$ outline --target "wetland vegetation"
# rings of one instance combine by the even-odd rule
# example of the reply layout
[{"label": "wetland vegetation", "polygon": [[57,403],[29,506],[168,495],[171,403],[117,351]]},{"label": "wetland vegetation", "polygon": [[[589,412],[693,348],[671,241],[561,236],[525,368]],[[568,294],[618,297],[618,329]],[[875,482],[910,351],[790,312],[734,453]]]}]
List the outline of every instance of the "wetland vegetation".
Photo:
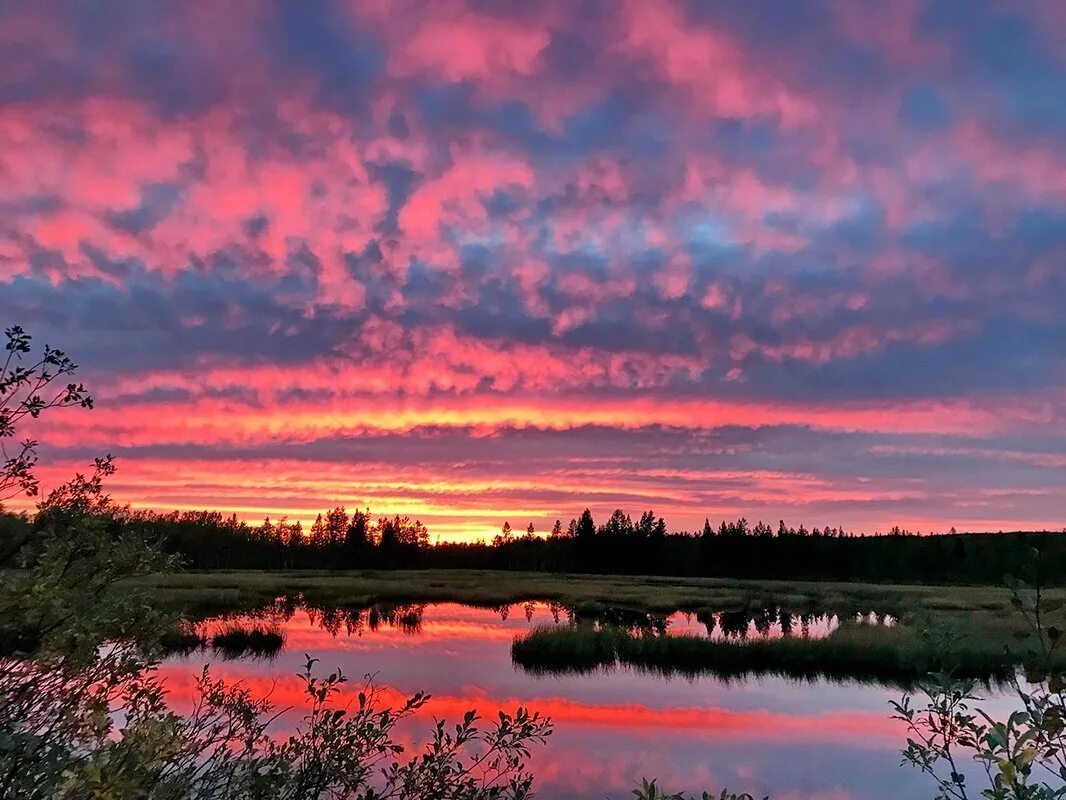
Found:
[{"label": "wetland vegetation", "polygon": [[[481,571],[428,570],[402,572],[177,573],[139,578],[135,585],[151,587],[154,597],[195,618],[221,613],[250,612],[276,616],[284,605],[314,609],[321,619],[388,619],[403,618],[408,626],[418,627],[418,604],[452,602],[506,612],[532,602],[545,602],[568,622],[535,631],[513,642],[514,662],[533,672],[576,670],[622,665],[679,674],[706,672],[726,676],[765,672],[797,677],[828,676],[911,684],[930,672],[951,669],[962,675],[988,679],[1003,678],[1026,658],[1025,622],[1014,613],[1008,588],[918,586],[812,582],[760,582],[620,576],[569,576]],[[676,634],[667,628],[668,616],[685,613],[708,628],[704,634]],[[1066,590],[1050,589],[1045,595],[1051,622],[1066,623],[1061,609]],[[834,627],[815,637],[803,633],[810,618],[834,618]],[[778,636],[763,636],[772,625]]]}]

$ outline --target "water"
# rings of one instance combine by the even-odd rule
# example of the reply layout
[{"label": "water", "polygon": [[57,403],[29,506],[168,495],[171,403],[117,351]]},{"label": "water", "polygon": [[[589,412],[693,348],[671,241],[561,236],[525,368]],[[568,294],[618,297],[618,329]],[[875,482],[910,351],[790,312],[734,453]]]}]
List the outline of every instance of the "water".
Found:
[{"label": "water", "polygon": [[[898,763],[905,732],[890,717],[889,700],[899,699],[900,689],[859,682],[797,681],[772,676],[725,680],[713,677],[671,678],[620,668],[586,674],[531,675],[511,663],[510,646],[514,637],[542,624],[568,624],[566,613],[542,603],[494,610],[444,603],[379,613],[333,614],[291,608],[268,619],[285,634],[285,647],[272,658],[254,657],[212,662],[213,675],[241,680],[289,711],[278,723],[281,729],[295,725],[304,702],[297,677],[307,652],[319,658],[324,671],[339,667],[357,684],[364,674],[373,674],[395,699],[424,689],[434,697],[409,735],[428,729],[434,716],[456,719],[470,707],[486,715],[521,705],[551,715],[557,729],[546,748],[538,749],[533,760],[538,796],[548,800],[626,798],[642,777],[655,778],[672,791],[718,790],[723,787],[781,800],[917,799],[932,796],[929,779]],[[178,710],[187,709],[198,671],[213,657],[208,650],[170,658],[162,668]],[[746,626],[735,620],[727,624],[748,636],[782,636],[780,620],[763,619]],[[705,623],[678,613],[665,619],[666,631],[707,632]],[[837,623],[833,617],[807,619],[808,636],[826,635]],[[208,632],[232,621],[203,623]],[[723,635],[719,618],[710,635]],[[624,624],[644,627],[643,621],[629,619]],[[791,635],[801,635],[798,620]]]}]

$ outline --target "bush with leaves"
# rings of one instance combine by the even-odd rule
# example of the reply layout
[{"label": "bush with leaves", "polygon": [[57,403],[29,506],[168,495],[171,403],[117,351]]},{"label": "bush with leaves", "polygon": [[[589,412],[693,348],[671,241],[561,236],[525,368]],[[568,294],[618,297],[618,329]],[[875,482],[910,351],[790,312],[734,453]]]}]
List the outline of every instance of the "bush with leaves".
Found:
[{"label": "bush with leaves", "polygon": [[83,385],[71,382],[58,389],[55,383],[77,371],[77,365],[62,351],[45,346],[39,357],[31,357],[30,363],[23,363],[24,357],[32,354],[31,337],[18,325],[5,330],[6,340],[4,361],[0,369],[0,481],[0,502],[23,493],[33,497],[38,493],[39,482],[34,473],[37,457],[37,441],[27,437],[11,449],[8,444],[15,439],[20,424],[28,418],[35,419],[49,409],[70,406],[92,407],[93,401]]},{"label": "bush with leaves", "polygon": [[[317,678],[311,657],[301,675],[309,708],[293,735],[279,740],[270,727],[282,712],[244,687],[213,679],[207,669],[200,675],[193,712],[180,716],[169,709],[165,685],[158,675],[160,637],[175,621],[123,582],[131,577],[176,566],[132,521],[128,509],[116,507],[103,491],[104,480],[115,470],[110,457],[98,460],[90,476],[79,475],[46,497],[25,536],[0,561],[6,572],[0,591],[0,797],[177,800],[181,798],[278,798],[296,800],[329,797],[375,800],[517,800],[531,796],[532,778],[526,767],[532,745],[544,742],[552,731],[550,720],[521,708],[483,725],[474,711],[452,728],[437,722],[419,753],[406,754],[396,735],[397,725],[425,708],[429,696],[417,693],[396,709],[384,705],[382,692],[368,679],[360,692],[343,703],[344,676],[339,672]],[[8,329],[8,355],[0,380],[0,437],[11,438],[16,424],[54,407],[92,404],[79,383],[49,396],[41,392],[76,366],[51,348],[28,368],[20,363],[30,351],[30,338],[18,327]],[[28,440],[0,466],[0,490],[36,495],[36,442]]]},{"label": "bush with leaves", "polygon": [[[975,797],[990,800],[1060,800],[1066,797],[1066,676],[1050,667],[1062,643],[1061,630],[1048,619],[1062,604],[1044,597],[1041,553],[1038,548],[1032,551],[1031,574],[1026,581],[1008,578],[1013,606],[1027,622],[1026,640],[1030,643],[1025,673],[1015,675],[1011,687],[1018,708],[1005,719],[996,719],[981,707],[982,700],[973,682],[955,680],[950,673],[933,676],[922,688],[923,702],[917,706],[909,696],[894,704],[895,717],[907,726],[909,737],[903,760],[935,778],[937,789],[936,800],[968,800]],[[976,762],[984,778],[979,787],[971,786],[965,773],[967,763]]]}]

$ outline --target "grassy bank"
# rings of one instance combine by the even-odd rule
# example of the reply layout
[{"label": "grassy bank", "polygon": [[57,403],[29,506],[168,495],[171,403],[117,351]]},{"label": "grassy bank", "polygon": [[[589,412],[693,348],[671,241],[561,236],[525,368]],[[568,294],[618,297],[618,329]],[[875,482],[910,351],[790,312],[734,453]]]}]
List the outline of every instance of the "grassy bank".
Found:
[{"label": "grassy bank", "polygon": [[[950,667],[979,678],[1002,675],[1016,663],[1024,647],[1024,620],[1012,609],[1008,590],[994,587],[945,587],[808,582],[765,582],[473,571],[430,571],[374,572],[227,572],[167,574],[141,579],[135,583],[191,618],[263,608],[282,596],[322,608],[368,608],[385,604],[455,602],[495,608],[528,601],[555,602],[568,611],[575,625],[539,630],[515,642],[512,654],[516,663],[532,671],[582,670],[617,664],[669,673],[693,674],[708,671],[723,675],[774,672],[794,677],[843,676],[907,683],[932,671]],[[699,615],[723,611],[749,611],[774,607],[795,614],[837,614],[843,622],[823,640],[796,637],[718,641],[696,636],[645,636],[611,621],[626,615],[605,613],[610,610],[664,615],[681,610]],[[892,627],[868,625],[855,620],[855,614],[891,614],[898,622]],[[1066,599],[1066,590],[1050,590],[1044,597],[1050,606]]]},{"label": "grassy bank", "polygon": [[[140,579],[135,583],[150,587],[154,596],[194,613],[255,608],[282,595],[303,595],[310,603],[355,606],[380,602],[457,602],[482,606],[496,606],[532,600],[551,601],[576,607],[610,607],[664,613],[680,610],[695,611],[706,608],[723,610],[779,606],[798,613],[811,610],[844,613],[876,611],[898,615],[921,610],[932,612],[997,612],[1010,610],[1008,591],[995,587],[949,587],[823,582],[751,581],[665,578],[649,576],[602,576],[463,570],[419,570],[415,571],[289,572],[220,572],[167,574]],[[1052,590],[1048,596],[1066,598],[1066,590]]]},{"label": "grassy bank", "polygon": [[743,640],[714,640],[692,635],[646,636],[589,626],[543,627],[514,640],[511,653],[515,663],[533,674],[584,672],[619,665],[670,675],[713,674],[729,678],[761,673],[808,679],[819,677],[858,679],[907,686],[933,672],[950,671],[957,676],[994,680],[1008,677],[1015,666],[1024,661],[1024,653],[1003,641],[964,631],[934,639],[915,627],[903,626],[886,627],[847,621],[822,640],[797,637]]}]

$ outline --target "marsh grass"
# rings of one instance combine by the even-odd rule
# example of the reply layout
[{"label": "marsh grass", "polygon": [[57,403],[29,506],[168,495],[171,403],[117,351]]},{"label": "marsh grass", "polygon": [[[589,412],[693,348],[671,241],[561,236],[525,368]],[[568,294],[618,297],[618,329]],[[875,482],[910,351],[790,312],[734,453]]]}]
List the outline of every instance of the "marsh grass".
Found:
[{"label": "marsh grass", "polygon": [[[934,670],[952,666],[960,673],[982,678],[1002,676],[1023,660],[1019,618],[1011,611],[1009,591],[995,587],[880,585],[852,583],[764,582],[648,577],[571,575],[465,570],[415,570],[376,572],[226,572],[171,574],[137,580],[152,587],[153,596],[194,620],[221,614],[254,613],[280,601],[325,609],[401,607],[405,604],[452,602],[500,611],[527,601],[550,602],[566,608],[579,625],[534,632],[514,643],[514,662],[531,671],[593,669],[617,664],[674,674],[775,672],[795,677],[850,677],[906,684]],[[679,611],[705,617],[718,612],[775,608],[795,614],[834,614],[844,621],[829,636],[816,640],[794,636],[776,640],[718,641],[699,636],[655,636],[619,626],[617,632],[584,625],[584,619],[611,616],[623,619],[627,613],[666,615]],[[216,651],[221,657],[278,652],[280,633],[272,631],[273,637],[224,637]],[[856,614],[890,614],[898,624],[890,626],[870,625],[855,620]],[[1066,599],[1066,589],[1049,590],[1048,600]],[[1066,629],[1066,614],[1060,609],[1057,625]],[[398,621],[417,632],[416,619]]]},{"label": "marsh grass", "polygon": [[233,625],[216,632],[210,638],[210,644],[213,651],[227,658],[238,658],[246,656],[275,657],[284,646],[284,634],[279,630],[254,624],[249,626]]},{"label": "marsh grass", "polygon": [[757,674],[774,674],[794,678],[858,679],[909,687],[932,672],[950,671],[954,674],[996,682],[1009,678],[1025,659],[1024,651],[1008,647],[1002,639],[991,639],[963,631],[926,631],[899,625],[892,627],[848,620],[823,639],[789,636],[777,638],[713,639],[695,635],[637,635],[617,629],[583,625],[564,627],[544,626],[514,640],[511,652],[514,663],[533,674],[585,672],[621,665],[659,674],[693,676],[701,674],[735,677]]},{"label": "marsh grass", "polygon": [[516,637],[511,646],[512,662],[535,674],[568,673],[583,673],[613,666],[618,662],[618,649],[620,640],[627,638],[625,632],[585,625],[581,626],[539,626],[528,634]]},{"label": "marsh grass", "polygon": [[284,633],[279,629],[255,623],[250,624],[230,623],[211,634],[202,633],[196,625],[184,621],[160,636],[159,643],[164,653],[171,655],[188,655],[196,651],[210,649],[212,653],[224,659],[251,657],[273,658],[283,649],[285,641]]},{"label": "marsh grass", "polygon": [[[737,610],[754,607],[780,606],[794,612],[816,611],[846,615],[874,610],[899,616],[918,609],[941,611],[1010,611],[1009,594],[1005,588],[977,586],[890,585],[834,582],[751,581],[643,576],[599,576],[477,570],[323,571],[181,573],[152,576],[135,581],[152,587],[157,597],[194,615],[257,608],[283,595],[301,595],[314,605],[368,605],[385,601],[404,603],[456,602],[485,608],[528,601],[549,601],[592,610],[607,607],[655,612],[694,611],[698,609]],[[1066,600],[1066,588],[1048,592]]]},{"label": "marsh grass", "polygon": [[165,654],[174,654],[187,655],[197,650],[205,647],[207,643],[204,638],[197,630],[195,625],[186,621],[182,621],[162,634],[159,638],[159,644]]}]

